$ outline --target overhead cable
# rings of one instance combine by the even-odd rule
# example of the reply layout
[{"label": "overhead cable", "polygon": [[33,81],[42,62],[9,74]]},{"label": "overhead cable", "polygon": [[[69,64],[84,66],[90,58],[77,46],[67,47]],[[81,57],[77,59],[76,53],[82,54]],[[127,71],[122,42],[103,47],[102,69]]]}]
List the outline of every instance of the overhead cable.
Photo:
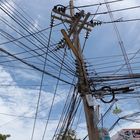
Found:
[{"label": "overhead cable", "polygon": [[[103,5],[107,3],[102,2],[104,3],[91,4],[87,5],[75,6],[73,7],[76,8],[83,8],[96,6]],[[107,2],[108,3],[112,3],[124,1],[125,0],[116,0]]]},{"label": "overhead cable", "polygon": [[[44,71],[39,68],[31,64],[30,64],[27,62],[13,55],[7,51],[1,48],[0,47],[0,51],[14,58],[27,65],[37,70],[38,71],[42,72]],[[47,72],[46,70],[44,73],[56,79],[60,79],[59,80],[68,84],[72,85],[76,86],[75,85],[69,82],[59,78],[56,76],[52,74]]]}]

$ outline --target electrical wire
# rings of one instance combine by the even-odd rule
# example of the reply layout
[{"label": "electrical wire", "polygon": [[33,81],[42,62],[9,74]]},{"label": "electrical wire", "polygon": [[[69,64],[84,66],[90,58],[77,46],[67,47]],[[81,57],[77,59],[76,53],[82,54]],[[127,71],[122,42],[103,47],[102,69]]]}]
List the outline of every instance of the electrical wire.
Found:
[{"label": "electrical wire", "polygon": [[41,79],[40,87],[38,97],[36,109],[35,117],[33,127],[31,138],[31,140],[33,140],[35,131],[36,124],[38,113],[39,106],[42,93],[42,87],[44,79],[45,73],[44,73],[46,66],[47,62],[48,50],[50,43],[50,41],[52,33],[52,27],[51,27],[49,35],[48,45],[47,46],[45,59],[44,64],[43,71]]},{"label": "electrical wire", "polygon": [[[140,8],[139,4],[138,6],[129,7],[125,8],[112,10],[104,12],[103,12],[92,14],[90,15],[99,15],[111,13],[123,11],[130,10],[132,10]],[[106,3],[107,3],[107,2],[106,1]]]},{"label": "electrical wire", "polygon": [[[45,126],[42,138],[42,140],[44,140],[47,128],[49,121],[49,120],[51,116],[52,109],[54,104],[56,94],[58,89],[59,84],[59,80],[58,78],[56,85],[53,97],[50,109],[49,111],[47,120]],[[65,48],[64,53],[61,66],[60,68],[58,77],[60,78],[61,77],[61,73],[63,65],[63,64],[65,57],[66,53],[66,49]]]},{"label": "electrical wire", "polygon": [[[76,97],[73,101],[72,105],[70,109],[67,121],[68,122],[64,125],[66,126],[63,132],[64,132],[63,137],[62,135],[62,140],[66,139],[65,138],[65,136],[66,134],[69,129],[70,123],[71,125],[72,120],[75,115],[77,111],[77,109],[79,106],[81,100],[79,100],[77,105],[76,110],[74,110],[75,104],[76,106],[76,102],[77,94]],[[80,99],[80,98],[79,97],[79,99]],[[61,131],[62,133],[62,130]]]},{"label": "electrical wire", "polygon": [[[36,32],[29,34],[27,34],[33,36],[30,34],[36,35],[34,33]],[[111,21],[112,23],[115,22],[119,22],[119,21]],[[59,82],[60,78],[60,77],[57,77]],[[136,19],[132,21],[138,21]],[[44,49],[46,47],[41,47]],[[102,23],[107,24],[105,22]],[[10,40],[13,42],[15,41]],[[123,1],[121,0],[120,0],[118,1]],[[44,74],[46,73],[44,72],[43,72]],[[47,122],[49,120],[48,118]],[[66,128],[65,132],[67,130]],[[121,22],[123,21],[120,21],[120,23]],[[105,2],[104,4],[106,4]],[[128,22],[127,20],[126,22]],[[20,40],[19,38],[18,40]],[[4,50],[3,52],[5,52]],[[12,56],[11,54],[10,56]],[[15,56],[14,58],[16,58]],[[112,0],[112,2],[113,2],[113,1]],[[109,3],[109,2],[108,1],[108,3]],[[110,3],[111,3],[111,2],[110,1]],[[24,38],[24,37],[23,36],[23,38]],[[25,36],[25,38],[26,38],[26,37]],[[14,39],[13,38],[13,40],[14,40]],[[41,41],[41,40],[40,39],[40,41]],[[10,42],[9,41],[9,43],[10,43]],[[30,51],[31,51],[31,50],[30,49]],[[8,55],[9,55],[9,54],[8,53]],[[19,59],[18,58],[18,60],[19,60]],[[21,60],[21,62],[22,62],[22,61]],[[24,64],[25,64],[25,63],[24,62]],[[28,64],[28,66],[29,66],[29,65]],[[62,72],[61,73],[62,75]],[[56,78],[56,77],[55,76],[55,78]],[[63,80],[63,82],[64,82],[64,81]],[[57,87],[57,84],[56,85]],[[43,86],[43,85],[42,84],[42,86]],[[74,118],[74,115],[73,116]],[[45,136],[45,135],[44,134],[44,136]]]},{"label": "electrical wire", "polygon": [[129,114],[122,117],[119,117],[115,123],[109,128],[109,132],[110,131],[117,125],[120,120],[125,119],[127,118],[136,116],[136,117],[140,115],[140,112],[134,112],[136,113]]},{"label": "electrical wire", "polygon": [[118,23],[120,23],[131,22],[140,21],[140,18],[136,18],[134,19],[130,19],[120,20],[116,20],[104,22],[100,22],[103,24]]},{"label": "electrical wire", "polygon": [[[0,115],[2,115],[6,116],[19,118],[28,119],[34,119],[34,116],[29,116],[17,115],[13,114],[5,113],[0,112]],[[44,118],[39,118],[41,117],[37,118],[37,120],[47,120]],[[54,120],[56,119],[51,119]]]},{"label": "electrical wire", "polygon": [[[124,57],[125,63],[127,65],[128,71],[131,76],[133,76],[133,72],[130,64],[129,61],[126,51],[124,44],[121,37],[118,29],[116,24],[114,22],[113,24],[114,30],[116,34],[118,41],[120,47]],[[108,4],[106,4],[107,10],[108,10],[111,21],[115,20],[114,19],[114,17],[111,11],[110,5]],[[103,1],[107,2],[109,1],[105,0]]]},{"label": "electrical wire", "polygon": [[[8,41],[0,43],[0,45],[4,45],[10,43],[23,39],[24,39],[31,36],[38,34],[41,32],[43,32],[50,29],[52,27],[47,27],[49,28],[45,28],[30,34],[21,36],[21,37],[13,39],[13,40]],[[52,26],[55,27],[61,25],[63,23],[59,23],[55,25]]]},{"label": "electrical wire", "polygon": [[[33,21],[34,21],[32,17],[25,11],[17,4],[12,0],[15,5],[26,15]],[[35,28],[36,28],[36,27],[35,26]],[[43,35],[44,37],[44,34]],[[54,39],[53,38],[53,40],[54,40]],[[66,59],[67,59],[67,58],[66,57]]]},{"label": "electrical wire", "polygon": [[[91,7],[96,6],[100,6],[106,4],[106,2],[104,3],[105,2],[102,3],[92,4],[80,6],[74,6],[74,8],[79,8],[77,9],[82,8]],[[116,0],[107,2],[108,3],[112,3],[124,1],[125,0]]]},{"label": "electrical wire", "polygon": [[[64,119],[64,115],[67,111],[68,110],[70,105],[68,104],[69,102],[69,98],[72,96],[70,96],[72,92],[71,91],[73,88],[73,86],[71,86],[69,91],[67,95],[67,98],[66,98],[64,106],[62,111],[61,114],[58,124],[55,130],[54,134],[52,138],[52,140],[54,140],[55,136],[56,138],[57,132],[61,124]],[[75,78],[74,76],[72,84],[73,82],[74,84]],[[71,101],[71,100],[70,99],[70,101]]]},{"label": "electrical wire", "polygon": [[[44,71],[39,68],[33,65],[28,63],[23,60],[22,60],[19,58],[13,55],[7,51],[1,48],[0,47],[0,51],[14,58],[27,65],[37,70],[38,71],[42,72]],[[61,81],[71,85],[75,85],[71,83],[62,79],[60,79],[56,76],[52,74],[45,71],[44,73],[56,79],[59,79]]]},{"label": "electrical wire", "polygon": [[[19,25],[23,28],[29,33],[28,30],[26,30],[17,20],[16,23],[17,21]],[[10,14],[5,11],[7,15],[8,14],[15,22],[15,19],[14,19],[9,15]],[[45,44],[43,44],[38,40],[43,46]],[[36,39],[37,39],[34,35],[33,37]],[[56,55],[55,54],[55,56],[56,56]]]},{"label": "electrical wire", "polygon": [[[36,55],[32,57],[31,58],[38,56],[42,56],[41,57],[46,53],[42,54]],[[20,54],[28,52],[31,53],[28,51],[24,51],[26,52],[18,53],[19,54]],[[34,49],[30,50],[36,53]],[[24,44],[18,41],[20,43],[25,46]],[[14,61],[16,61],[15,59]],[[57,65],[56,63],[55,65]],[[10,35],[10,37],[11,37],[11,36]],[[28,48],[29,48],[29,47],[28,46]],[[37,54],[38,54],[38,53],[37,52]],[[66,69],[66,71],[67,71],[67,70]]]}]

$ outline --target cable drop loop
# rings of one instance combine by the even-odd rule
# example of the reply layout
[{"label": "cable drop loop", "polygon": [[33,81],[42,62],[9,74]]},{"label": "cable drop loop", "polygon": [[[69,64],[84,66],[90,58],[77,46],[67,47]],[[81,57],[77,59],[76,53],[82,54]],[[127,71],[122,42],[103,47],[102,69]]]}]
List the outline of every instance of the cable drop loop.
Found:
[{"label": "cable drop loop", "polygon": [[[104,103],[111,103],[115,99],[115,94],[114,91],[111,88],[110,86],[105,86],[100,89],[105,92],[105,94],[104,95],[102,95],[102,97],[100,99]],[[111,97],[107,97],[107,98],[105,96],[109,95],[109,93],[110,93],[110,95]],[[106,94],[106,92],[110,92]],[[105,99],[106,98],[106,99]]]}]

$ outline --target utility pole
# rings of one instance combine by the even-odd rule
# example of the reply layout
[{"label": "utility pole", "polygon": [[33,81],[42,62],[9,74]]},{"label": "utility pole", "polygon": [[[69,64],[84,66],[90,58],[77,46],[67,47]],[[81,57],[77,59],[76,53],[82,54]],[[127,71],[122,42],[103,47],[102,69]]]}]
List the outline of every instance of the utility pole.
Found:
[{"label": "utility pole", "polygon": [[[63,28],[61,31],[65,40],[65,42],[72,51],[76,58],[76,63],[78,78],[78,84],[77,82],[78,87],[78,91],[82,99],[84,108],[88,134],[89,140],[99,140],[99,136],[98,129],[96,125],[95,118],[95,114],[93,101],[91,104],[90,100],[94,101],[93,100],[91,93],[90,86],[87,73],[86,70],[85,62],[84,61],[81,46],[80,48],[79,34],[83,28],[84,29],[90,31],[92,26],[93,27],[95,26],[87,21],[90,15],[90,13],[85,14],[83,10],[80,12],[75,14],[74,11],[74,7],[73,0],[70,0],[70,15],[67,14],[63,12],[58,12],[61,10],[57,10],[57,7],[54,8],[53,11],[58,14],[62,15],[67,18],[63,19],[54,15],[53,17],[64,22],[70,23],[71,27],[69,32],[67,33]],[[64,8],[63,11],[65,10]]]}]

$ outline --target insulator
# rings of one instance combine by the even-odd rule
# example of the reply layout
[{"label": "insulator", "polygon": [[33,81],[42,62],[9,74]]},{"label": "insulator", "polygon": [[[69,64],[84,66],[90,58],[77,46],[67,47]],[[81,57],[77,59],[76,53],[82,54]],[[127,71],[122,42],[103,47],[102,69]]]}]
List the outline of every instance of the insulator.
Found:
[{"label": "insulator", "polygon": [[61,45],[61,41],[60,40],[58,44]]},{"label": "insulator", "polygon": [[97,22],[97,25],[101,25],[102,24],[99,20],[99,22]]},{"label": "insulator", "polygon": [[57,6],[54,6],[53,10],[57,10]]},{"label": "insulator", "polygon": [[68,31],[69,34],[71,30],[70,28],[66,31]]},{"label": "insulator", "polygon": [[88,67],[86,62],[84,62],[84,67],[87,68]]},{"label": "insulator", "polygon": [[101,25],[103,23],[99,21],[98,22],[94,22],[93,25],[96,26]]},{"label": "insulator", "polygon": [[93,26],[93,20],[90,20],[90,22]]},{"label": "insulator", "polygon": [[78,14],[77,12],[74,16],[77,18],[80,16],[79,12]]},{"label": "insulator", "polygon": [[50,26],[53,27],[54,23],[54,18],[51,18],[51,21]]},{"label": "insulator", "polygon": [[89,70],[85,68],[86,72],[87,71]]},{"label": "insulator", "polygon": [[61,7],[61,12],[64,13],[65,13],[66,9],[66,7]]},{"label": "insulator", "polygon": [[66,7],[63,7],[63,9],[66,13]]},{"label": "insulator", "polygon": [[78,62],[76,58],[75,60],[75,64],[78,64]]},{"label": "insulator", "polygon": [[76,69],[79,69],[79,65],[76,65]]},{"label": "insulator", "polygon": [[87,65],[87,62],[84,62],[84,65]]},{"label": "insulator", "polygon": [[61,12],[61,7],[58,7],[58,12]]},{"label": "insulator", "polygon": [[89,35],[89,32],[87,30],[85,37],[85,39],[88,39]]},{"label": "insulator", "polygon": [[89,66],[85,65],[85,69],[86,68]]},{"label": "insulator", "polygon": [[76,62],[75,65],[78,66],[80,65]]},{"label": "insulator", "polygon": [[54,49],[54,51],[58,51],[60,49],[58,47]]},{"label": "insulator", "polygon": [[77,72],[78,70],[79,72],[79,66],[76,65],[75,67]]},{"label": "insulator", "polygon": [[65,39],[63,37],[63,43],[65,43]]},{"label": "insulator", "polygon": [[93,25],[96,26],[97,24],[97,22],[94,22]]},{"label": "insulator", "polygon": [[60,43],[61,42],[63,44],[65,42],[64,39],[61,39]]},{"label": "insulator", "polygon": [[78,69],[76,69],[76,73],[79,74],[80,74],[81,71]]}]

